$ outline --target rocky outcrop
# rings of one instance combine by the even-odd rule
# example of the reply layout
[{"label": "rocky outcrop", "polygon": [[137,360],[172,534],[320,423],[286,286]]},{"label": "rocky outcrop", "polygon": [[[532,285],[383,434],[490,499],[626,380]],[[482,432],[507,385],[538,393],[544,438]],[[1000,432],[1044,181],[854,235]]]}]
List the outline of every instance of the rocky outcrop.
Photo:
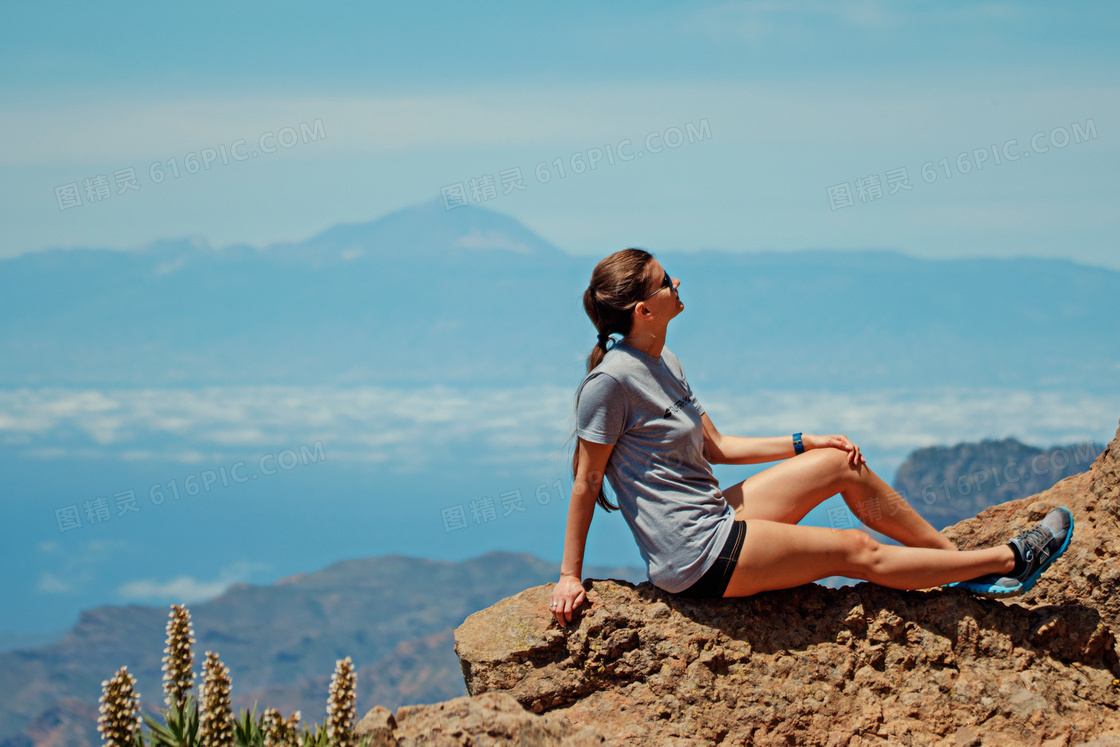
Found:
[{"label": "rocky outcrop", "polygon": [[566,717],[575,727],[593,726],[610,744],[705,745],[1039,745],[1069,747],[1120,735],[1120,673],[1117,583],[1120,572],[1120,431],[1087,473],[1068,478],[1042,494],[998,506],[945,531],[963,548],[999,543],[1037,521],[1053,506],[1066,505],[1075,515],[1076,534],[1066,554],[1029,594],[1009,603],[981,599],[953,589],[901,592],[867,584],[833,590],[813,585],[732,600],[696,601],[675,598],[646,583],[587,581],[588,601],[568,629],[561,629],[546,611],[551,585],[530,588],[468,618],[455,634],[456,648],[471,696],[506,692],[530,712]]}]

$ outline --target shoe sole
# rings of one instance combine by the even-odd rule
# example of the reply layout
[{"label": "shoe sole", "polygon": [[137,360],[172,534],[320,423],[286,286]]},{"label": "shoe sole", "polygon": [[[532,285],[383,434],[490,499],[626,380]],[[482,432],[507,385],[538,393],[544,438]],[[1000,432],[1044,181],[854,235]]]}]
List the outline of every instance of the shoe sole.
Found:
[{"label": "shoe sole", "polygon": [[1064,554],[1072,539],[1074,527],[1074,519],[1072,513],[1064,506],[1058,509],[1064,511],[1069,520],[1069,525],[1064,542],[1055,553],[1050,556],[1045,563],[1041,565],[1023,582],[1019,586],[1007,591],[981,590],[970,589],[964,586],[965,582],[959,582],[953,586],[973,594],[987,598],[1005,598],[1019,596],[1030,590],[1049,566]]},{"label": "shoe sole", "polygon": [[984,590],[969,588],[963,585],[968,582],[959,582],[953,586],[969,593],[986,598],[1005,598],[1019,596],[1025,592],[1021,584],[1006,591],[997,591],[986,589]]}]

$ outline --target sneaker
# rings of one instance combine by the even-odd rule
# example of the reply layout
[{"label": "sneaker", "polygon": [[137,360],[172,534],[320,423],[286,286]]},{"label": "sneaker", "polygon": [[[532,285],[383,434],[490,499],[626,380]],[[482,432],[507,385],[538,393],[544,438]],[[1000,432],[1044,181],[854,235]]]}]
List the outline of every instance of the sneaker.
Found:
[{"label": "sneaker", "polygon": [[1074,518],[1067,508],[1061,507],[1051,511],[1036,527],[1025,531],[1010,541],[1018,550],[1025,563],[1025,569],[1018,576],[1001,576],[997,574],[989,574],[971,580],[948,585],[983,596],[992,597],[1008,597],[1022,594],[1031,589],[1045,570],[1065,552],[1072,538]]}]

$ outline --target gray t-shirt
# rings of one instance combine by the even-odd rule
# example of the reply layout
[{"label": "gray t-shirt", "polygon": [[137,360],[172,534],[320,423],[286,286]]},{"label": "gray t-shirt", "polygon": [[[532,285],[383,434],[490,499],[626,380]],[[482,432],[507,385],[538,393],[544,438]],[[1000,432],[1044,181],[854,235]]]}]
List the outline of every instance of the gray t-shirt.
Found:
[{"label": "gray t-shirt", "polygon": [[725,500],[703,452],[703,410],[690,389],[678,358],[665,347],[659,359],[621,343],[615,343],[606,353],[602,362],[585,377],[578,390],[577,435],[587,441],[614,445],[605,474],[645,561],[650,582],[674,594],[690,587],[713,565],[733,526],[734,512]]}]

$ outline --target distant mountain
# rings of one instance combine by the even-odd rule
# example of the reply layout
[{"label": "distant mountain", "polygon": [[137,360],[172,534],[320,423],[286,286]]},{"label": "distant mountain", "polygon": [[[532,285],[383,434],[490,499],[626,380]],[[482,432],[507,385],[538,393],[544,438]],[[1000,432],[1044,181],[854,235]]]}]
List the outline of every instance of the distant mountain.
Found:
[{"label": "distant mountain", "polygon": [[264,253],[269,257],[313,267],[320,267],[361,261],[423,263],[432,262],[457,264],[496,258],[503,261],[530,260],[537,266],[570,263],[568,256],[514,219],[499,213],[477,209],[446,209],[438,198],[430,202],[393,212],[377,220],[364,223],[336,225],[302,242],[271,245]]},{"label": "distant mountain", "polygon": [[[359,713],[379,704],[395,709],[398,705],[434,702],[466,694],[451,633],[467,616],[525,588],[557,580],[559,566],[525,555],[493,553],[457,564],[396,556],[340,562],[317,572],[291,577],[270,586],[236,585],[212,601],[190,607],[195,633],[196,672],[207,650],[217,651],[231,671],[235,707],[267,706],[302,711],[305,723],[323,721],[329,682],[337,659],[351,656],[357,668]],[[137,678],[143,706],[154,711],[162,707],[161,665],[168,608],[131,606],[99,608],[86,612],[63,640],[46,648],[0,652],[0,747],[42,747],[51,735],[66,734],[66,747],[92,747],[98,743],[95,718],[101,683],[123,665]],[[645,580],[637,569],[588,567],[586,576]]]},{"label": "distant mountain", "polygon": [[898,469],[893,485],[935,528],[940,529],[976,515],[985,508],[1042,492],[1067,477],[1084,472],[1104,449],[1104,445],[1089,443],[1057,446],[1045,449],[1024,445],[1013,438],[1000,441],[988,440],[978,443],[961,443],[951,447],[939,446],[920,449],[912,453]]},{"label": "distant mountain", "polygon": [[[51,250],[0,260],[0,387],[262,385],[502,386],[577,383],[596,336],[582,308],[582,295],[597,257],[575,257],[564,253],[511,217],[471,205],[448,210],[435,200],[366,223],[337,225],[301,242],[257,248],[241,245],[215,249],[200,237],[161,241],[137,251]],[[1021,259],[922,260],[887,251],[810,251],[786,253],[660,252],[651,247],[681,284],[686,313],[674,321],[668,345],[685,360],[691,382],[707,387],[856,390],[915,387],[1075,388],[1113,392],[1120,384],[1120,319],[1112,311],[1120,290],[1120,272],[1055,260]]]}]

